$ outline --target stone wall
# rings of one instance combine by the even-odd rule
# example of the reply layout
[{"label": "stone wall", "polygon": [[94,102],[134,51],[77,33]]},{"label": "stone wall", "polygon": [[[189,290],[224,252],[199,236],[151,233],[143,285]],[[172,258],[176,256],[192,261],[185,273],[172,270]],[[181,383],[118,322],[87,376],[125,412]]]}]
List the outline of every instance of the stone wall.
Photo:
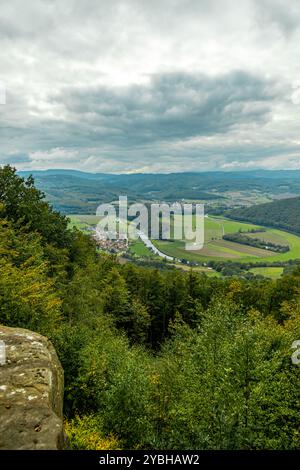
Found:
[{"label": "stone wall", "polygon": [[4,327],[0,325],[0,337],[1,345],[5,347],[6,356],[5,363],[0,366],[0,449],[59,449],[63,447],[63,421],[62,417],[63,395],[63,371],[53,346],[48,339],[38,334],[24,329]]}]

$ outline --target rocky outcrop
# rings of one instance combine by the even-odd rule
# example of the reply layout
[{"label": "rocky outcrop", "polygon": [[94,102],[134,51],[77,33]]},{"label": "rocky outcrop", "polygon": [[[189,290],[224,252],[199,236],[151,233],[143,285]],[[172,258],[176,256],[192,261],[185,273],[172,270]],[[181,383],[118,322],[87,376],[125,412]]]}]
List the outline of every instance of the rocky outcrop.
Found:
[{"label": "rocky outcrop", "polygon": [[0,335],[2,358],[0,369],[0,449],[59,449],[63,447],[63,424],[62,415],[63,393],[63,371],[53,346],[48,339],[38,334],[24,329],[4,327],[0,325]]}]

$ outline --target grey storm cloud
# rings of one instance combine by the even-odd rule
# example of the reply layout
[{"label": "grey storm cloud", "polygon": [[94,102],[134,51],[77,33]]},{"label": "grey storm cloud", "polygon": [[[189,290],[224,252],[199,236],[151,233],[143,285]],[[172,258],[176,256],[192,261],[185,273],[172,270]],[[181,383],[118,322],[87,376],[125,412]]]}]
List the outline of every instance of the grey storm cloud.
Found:
[{"label": "grey storm cloud", "polygon": [[86,138],[96,140],[100,139],[107,143],[118,143],[127,146],[138,145],[151,142],[164,141],[172,139],[184,139],[197,136],[207,136],[226,132],[237,123],[241,124],[266,121],[270,113],[274,92],[272,83],[242,72],[234,72],[227,75],[215,78],[181,73],[157,75],[152,78],[149,84],[131,86],[120,89],[105,87],[100,87],[93,89],[63,90],[60,95],[55,97],[53,101],[64,105],[71,122],[75,122],[75,128],[80,123],[81,135],[86,134]]},{"label": "grey storm cloud", "polygon": [[27,0],[25,9],[23,0],[11,0],[0,7],[0,82],[6,86],[6,105],[0,105],[0,163],[11,162],[19,168],[46,168],[57,167],[104,171],[173,171],[224,168],[292,168],[300,166],[300,67],[299,54],[300,28],[300,5],[298,0],[244,0],[240,3],[229,0],[95,0]]},{"label": "grey storm cloud", "polygon": [[262,25],[275,25],[285,36],[289,36],[293,34],[300,26],[300,11],[297,7],[295,3],[291,3],[287,9],[287,2],[280,0],[256,0],[257,18],[258,22]]}]

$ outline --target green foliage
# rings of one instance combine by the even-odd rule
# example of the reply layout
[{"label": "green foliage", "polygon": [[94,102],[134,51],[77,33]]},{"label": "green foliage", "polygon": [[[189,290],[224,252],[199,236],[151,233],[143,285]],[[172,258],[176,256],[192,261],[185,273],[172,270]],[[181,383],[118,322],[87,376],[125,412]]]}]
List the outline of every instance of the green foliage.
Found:
[{"label": "green foliage", "polygon": [[41,246],[39,237],[33,234],[25,234],[21,232],[17,234],[9,223],[3,220],[0,223],[0,322],[10,326],[16,325],[20,327],[24,327],[39,331],[45,334],[49,334],[57,328],[60,317],[60,309],[61,301],[54,288],[53,280],[47,277],[48,268],[47,264],[43,259],[43,250]]},{"label": "green foliage", "polygon": [[284,199],[269,203],[251,206],[249,207],[232,210],[228,215],[232,218],[245,221],[264,225],[290,231],[300,235],[300,197]]},{"label": "green foliage", "polygon": [[265,319],[257,312],[253,311],[246,318],[240,314],[232,302],[224,299],[216,301],[206,313],[199,331],[192,330],[185,325],[178,325],[173,340],[166,345],[161,356],[160,386],[166,399],[161,402],[159,415],[164,417],[164,425],[160,432],[161,448],[190,449],[196,448],[205,449],[295,449],[300,447],[300,438],[297,428],[293,425],[300,419],[299,394],[300,378],[299,369],[290,363],[290,348],[294,335],[269,317]]},{"label": "green foliage", "polygon": [[86,235],[65,226],[65,219],[53,211],[34,187],[31,178],[26,183],[8,167],[0,171],[0,322],[10,326],[20,326],[38,331],[48,336],[54,343],[65,371],[65,401],[66,431],[72,449],[138,448],[147,449],[300,449],[299,423],[300,419],[300,368],[291,363],[291,344],[300,337],[300,272],[298,267],[278,280],[258,279],[214,278],[195,272],[167,271],[147,269],[130,264],[120,265],[114,257],[97,254],[94,245]]},{"label": "green foliage", "polygon": [[48,203],[44,201],[44,194],[34,187],[34,179],[30,176],[25,180],[16,174],[16,170],[7,165],[0,169],[0,200],[3,205],[2,215],[15,223],[17,223],[21,226],[27,226],[29,231],[36,231],[42,235],[42,242],[49,243],[61,247],[66,247],[70,242],[69,232],[67,230],[67,218],[52,210]]},{"label": "green foliage", "polygon": [[71,420],[66,420],[64,428],[68,440],[68,444],[71,449],[78,450],[120,450],[120,445],[116,437],[110,435],[106,437],[103,432],[102,428],[102,424],[98,416],[89,415],[81,418],[78,416]]}]

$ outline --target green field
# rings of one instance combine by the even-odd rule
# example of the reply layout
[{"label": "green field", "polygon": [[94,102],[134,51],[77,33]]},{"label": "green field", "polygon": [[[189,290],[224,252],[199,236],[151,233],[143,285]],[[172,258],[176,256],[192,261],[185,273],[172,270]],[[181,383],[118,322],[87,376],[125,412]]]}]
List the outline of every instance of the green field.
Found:
[{"label": "green field", "polygon": [[156,240],[152,242],[164,253],[177,258],[183,258],[190,261],[206,262],[210,260],[218,260],[220,261],[233,260],[240,262],[246,262],[265,261],[266,263],[278,261],[287,261],[291,259],[300,258],[300,237],[280,230],[264,228],[266,230],[253,234],[248,234],[254,238],[260,238],[265,241],[287,245],[291,248],[287,253],[276,253],[267,249],[263,249],[228,241],[222,240],[223,234],[235,233],[240,230],[246,232],[253,229],[258,230],[262,227],[256,225],[240,222],[218,217],[205,217],[205,241],[204,246],[201,250],[195,251],[186,251],[184,241],[174,240],[176,241]]},{"label": "green field", "polygon": [[256,267],[258,268],[253,268],[249,270],[252,273],[256,275],[260,275],[268,278],[275,279],[279,278],[283,272],[283,267]]},{"label": "green field", "polygon": [[130,243],[129,248],[130,253],[134,254],[141,257],[145,257],[153,259],[161,259],[160,257],[155,255],[152,251],[147,248],[142,241],[138,240],[137,240]]},{"label": "green field", "polygon": [[[283,245],[289,245],[290,249],[287,253],[277,253],[267,249],[262,249],[221,239],[224,234],[235,233],[239,231],[246,232],[250,230],[258,230],[263,228],[253,224],[240,222],[218,217],[211,217],[205,217],[205,241],[204,246],[201,250],[195,251],[186,251],[184,241],[178,240],[171,241],[167,240],[152,240],[154,245],[161,251],[167,255],[177,258],[195,262],[220,261],[230,260],[240,262],[251,262],[262,261],[267,263],[279,261],[286,261],[293,259],[300,258],[300,237],[277,229],[273,229],[265,228],[259,232],[246,234],[250,237],[262,239],[267,243],[277,243]],[[94,226],[99,222],[99,217],[92,215],[70,215],[70,226],[74,226],[82,230],[88,230],[89,227]],[[130,243],[130,252],[138,256],[158,259],[140,240]],[[171,234],[174,228],[171,225]],[[174,221],[175,225],[180,222]]]},{"label": "green field", "polygon": [[210,268],[205,267],[201,266],[192,266],[181,263],[174,263],[174,265],[175,267],[184,271],[190,271],[192,270],[193,272],[202,273],[206,274],[208,276],[221,277],[222,275],[218,272]]},{"label": "green field", "polygon": [[[95,228],[99,222],[100,222],[101,218],[100,216],[85,214],[71,214],[73,215],[68,215],[69,221],[70,219],[69,226],[71,227],[75,227],[82,230],[88,230],[92,227]],[[115,222],[115,216],[113,216],[106,219],[111,221],[113,225]],[[116,224],[117,230],[121,222],[117,221]],[[128,222],[124,222],[125,225]]]},{"label": "green field", "polygon": [[87,230],[91,224],[87,223],[88,222],[82,220],[79,216],[75,215],[70,215],[69,217],[68,215],[69,221],[69,227],[72,228],[74,227],[75,228],[82,230]]},{"label": "green field", "polygon": [[90,227],[95,227],[100,220],[100,217],[94,215],[84,214],[73,214],[67,216],[70,222],[69,221],[69,226],[71,227],[75,227],[79,229],[87,229]]},{"label": "green field", "polygon": [[78,222],[87,224],[89,226],[96,226],[100,219],[100,217],[95,215],[91,215],[87,214],[88,215],[82,214],[75,214],[73,215],[69,215],[68,217],[71,221],[72,222],[76,221]]}]

